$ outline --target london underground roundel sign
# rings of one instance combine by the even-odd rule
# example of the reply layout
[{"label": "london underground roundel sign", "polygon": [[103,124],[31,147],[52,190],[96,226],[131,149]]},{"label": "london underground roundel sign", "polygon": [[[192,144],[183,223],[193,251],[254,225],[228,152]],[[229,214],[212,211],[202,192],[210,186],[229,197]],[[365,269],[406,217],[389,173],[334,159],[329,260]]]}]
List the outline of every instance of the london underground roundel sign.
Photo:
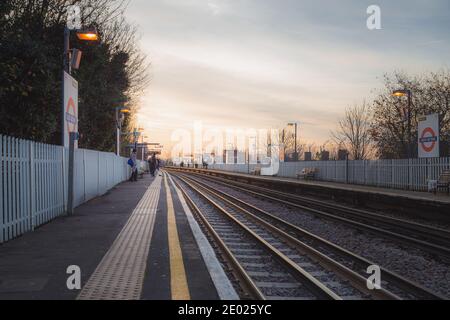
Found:
[{"label": "london underground roundel sign", "polygon": [[432,152],[436,145],[437,141],[437,137],[433,129],[429,127],[426,127],[422,132],[422,134],[419,141],[420,141],[420,145],[422,149],[426,152]]},{"label": "london underground roundel sign", "polygon": [[437,114],[433,114],[419,118],[418,143],[418,153],[420,158],[439,157],[439,118]]},{"label": "london underground roundel sign", "polygon": [[[64,131],[64,146],[67,147],[69,146],[69,137],[71,132],[78,132],[78,82],[72,77],[68,73],[64,72],[64,100],[63,111],[64,117],[63,121]],[[77,141],[75,141],[75,147],[77,147]]]},{"label": "london underground roundel sign", "polygon": [[72,97],[69,97],[69,99],[66,110],[66,116],[65,114],[66,120],[66,124],[69,135],[70,133],[71,132],[76,132],[77,128],[77,123],[78,123],[76,106]]}]

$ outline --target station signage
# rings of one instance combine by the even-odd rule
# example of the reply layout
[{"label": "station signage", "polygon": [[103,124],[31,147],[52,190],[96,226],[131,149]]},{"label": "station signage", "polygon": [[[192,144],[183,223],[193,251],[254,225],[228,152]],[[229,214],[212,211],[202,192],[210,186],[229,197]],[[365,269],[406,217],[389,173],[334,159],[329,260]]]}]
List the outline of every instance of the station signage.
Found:
[{"label": "station signage", "polygon": [[[64,147],[69,147],[69,137],[71,132],[78,132],[78,82],[66,72],[64,72],[64,107],[63,111],[64,139]],[[78,146],[78,141],[75,141],[75,148],[79,147]]]},{"label": "station signage", "polygon": [[418,152],[419,158],[431,158],[440,156],[439,149],[439,114],[431,114],[429,115],[420,117],[418,127]]}]

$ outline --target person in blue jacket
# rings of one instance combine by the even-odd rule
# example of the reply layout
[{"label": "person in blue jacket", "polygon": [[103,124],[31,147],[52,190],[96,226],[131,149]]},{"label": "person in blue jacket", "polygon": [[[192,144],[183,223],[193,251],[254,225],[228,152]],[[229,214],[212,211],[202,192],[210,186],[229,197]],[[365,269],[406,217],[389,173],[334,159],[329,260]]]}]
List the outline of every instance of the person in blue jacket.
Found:
[{"label": "person in blue jacket", "polygon": [[132,172],[130,179],[130,181],[137,181],[138,172],[137,165],[137,156],[136,149],[133,149],[129,161],[128,159],[128,164],[131,166]]}]

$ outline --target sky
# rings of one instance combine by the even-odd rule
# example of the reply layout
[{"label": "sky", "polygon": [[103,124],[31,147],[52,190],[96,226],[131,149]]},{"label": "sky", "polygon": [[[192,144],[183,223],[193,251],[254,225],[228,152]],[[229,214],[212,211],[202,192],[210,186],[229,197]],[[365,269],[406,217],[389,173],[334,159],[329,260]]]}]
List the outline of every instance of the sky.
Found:
[{"label": "sky", "polygon": [[[320,144],[326,141],[347,107],[369,100],[381,86],[384,73],[400,70],[413,74],[450,67],[450,0],[444,0],[370,0],[313,0],[131,0],[126,14],[128,21],[138,26],[141,38],[140,45],[151,63],[151,82],[141,99],[138,120],[151,142],[160,142],[168,149],[171,145],[171,133],[178,128],[192,128],[193,122],[199,120],[206,126],[241,128],[282,128],[289,122],[298,121],[300,138],[304,141]],[[367,8],[375,3],[381,10],[381,30],[367,29]]]}]

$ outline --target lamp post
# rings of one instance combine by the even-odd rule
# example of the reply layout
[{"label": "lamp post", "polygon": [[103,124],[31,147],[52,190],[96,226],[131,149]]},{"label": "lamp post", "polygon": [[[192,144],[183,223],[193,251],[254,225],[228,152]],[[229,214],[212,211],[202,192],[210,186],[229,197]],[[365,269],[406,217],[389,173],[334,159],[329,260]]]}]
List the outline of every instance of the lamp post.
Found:
[{"label": "lamp post", "polygon": [[[66,26],[64,30],[64,42],[63,65],[63,69],[64,71],[62,77],[62,127],[61,132],[62,136],[61,143],[64,147],[64,135],[65,137],[64,128],[65,112],[64,97],[65,93],[64,90],[64,72],[71,75],[72,64],[71,59],[70,38],[71,30]],[[96,28],[89,28],[87,29],[73,29],[77,34],[78,39],[84,41],[97,41],[99,38]],[[78,65],[81,58],[81,51],[74,49],[78,56],[77,63],[74,64],[77,69]]]},{"label": "lamp post", "polygon": [[137,141],[139,134],[138,130],[136,129],[138,128],[134,128],[133,134],[134,138],[134,148],[136,151],[137,153],[137,143],[138,143]]},{"label": "lamp post", "polygon": [[393,96],[400,97],[402,97],[407,96],[408,100],[408,105],[406,115],[408,140],[407,143],[407,156],[408,158],[412,158],[411,147],[411,136],[412,138],[411,131],[411,110],[412,98],[412,94],[411,90],[407,89],[404,89],[400,90],[396,90],[392,92]]},{"label": "lamp post", "polygon": [[[138,133],[136,141],[136,152],[137,150],[137,146],[139,142],[139,138],[144,135],[143,134],[144,129],[143,128],[139,128],[137,129]],[[142,152],[144,151],[142,150],[141,150]]]},{"label": "lamp post", "polygon": [[142,128],[135,128],[133,132],[134,140],[134,148],[136,151],[137,153],[138,149],[138,140],[141,135],[142,134],[143,134],[144,129]]},{"label": "lamp post", "polygon": [[[116,122],[116,155],[120,157],[120,141],[122,125],[123,117],[126,114],[131,112],[130,108],[126,107],[117,107],[115,108]],[[119,116],[120,113],[120,118]]]},{"label": "lamp post", "polygon": [[144,152],[147,151],[147,148],[144,142],[144,139],[148,139],[148,136],[144,135],[142,135],[142,149],[141,160],[144,161]]},{"label": "lamp post", "polygon": [[294,126],[295,128],[295,132],[294,136],[295,134],[294,149],[294,161],[298,161],[297,144],[297,135],[298,123],[296,122],[292,123],[288,123],[288,126]]},{"label": "lamp post", "polygon": [[[71,57],[70,50],[71,52],[70,45],[70,36],[71,30],[66,26],[64,30],[64,59],[63,63],[64,71],[71,75]],[[77,34],[78,39],[82,41],[98,41],[99,38],[97,30],[94,28],[88,28],[86,29],[73,29]]]}]

